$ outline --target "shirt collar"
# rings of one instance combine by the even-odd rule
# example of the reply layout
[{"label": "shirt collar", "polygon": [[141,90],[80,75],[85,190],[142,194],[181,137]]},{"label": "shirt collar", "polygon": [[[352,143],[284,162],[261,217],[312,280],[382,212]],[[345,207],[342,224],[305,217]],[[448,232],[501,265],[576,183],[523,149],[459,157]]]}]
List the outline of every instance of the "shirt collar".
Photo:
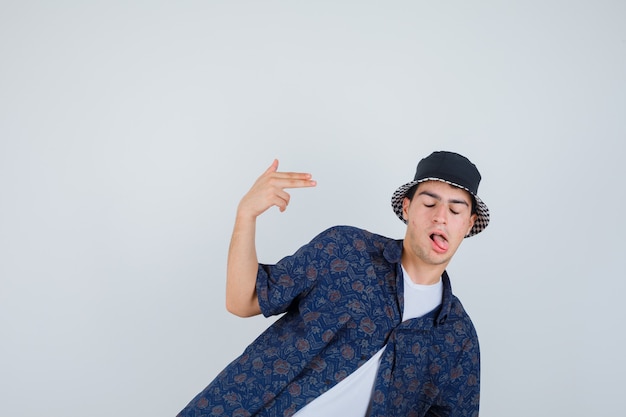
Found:
[{"label": "shirt collar", "polygon": [[[396,271],[398,271],[396,279],[396,284],[398,291],[398,295],[400,306],[403,304],[403,285],[400,266],[402,250],[403,240],[391,240],[384,246],[383,255],[387,261],[393,264],[396,264]],[[443,325],[447,320],[450,314],[454,296],[452,292],[450,280],[446,271],[442,273],[443,292],[441,307],[435,310],[434,319],[434,326]]]}]

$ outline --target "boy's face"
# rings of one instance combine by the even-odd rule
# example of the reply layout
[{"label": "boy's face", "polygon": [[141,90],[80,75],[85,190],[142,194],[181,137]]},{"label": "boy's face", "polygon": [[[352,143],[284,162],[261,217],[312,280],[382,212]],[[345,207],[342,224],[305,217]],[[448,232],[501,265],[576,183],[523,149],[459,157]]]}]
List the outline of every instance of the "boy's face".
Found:
[{"label": "boy's face", "polygon": [[412,201],[405,197],[403,204],[403,214],[407,224],[407,229],[404,244],[406,255],[419,264],[446,266],[449,262],[466,235],[473,226],[477,216],[471,214],[472,201],[471,196],[467,191],[440,181],[427,181],[419,184]]}]

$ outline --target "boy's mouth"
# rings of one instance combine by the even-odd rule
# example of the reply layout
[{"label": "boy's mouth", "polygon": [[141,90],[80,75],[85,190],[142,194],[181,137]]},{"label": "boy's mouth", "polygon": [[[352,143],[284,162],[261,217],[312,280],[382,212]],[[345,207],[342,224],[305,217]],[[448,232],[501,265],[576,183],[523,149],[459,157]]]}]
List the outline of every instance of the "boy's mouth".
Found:
[{"label": "boy's mouth", "polygon": [[434,233],[430,235],[431,240],[433,241],[434,245],[438,252],[444,252],[448,250],[449,246],[447,239],[443,235],[436,233]]}]

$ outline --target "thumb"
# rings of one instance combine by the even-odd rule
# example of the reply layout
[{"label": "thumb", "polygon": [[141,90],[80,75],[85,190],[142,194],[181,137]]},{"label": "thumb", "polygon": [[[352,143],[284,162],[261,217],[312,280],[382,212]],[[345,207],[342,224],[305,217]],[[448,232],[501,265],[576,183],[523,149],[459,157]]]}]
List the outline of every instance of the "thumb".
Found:
[{"label": "thumb", "polygon": [[274,159],[272,163],[269,168],[265,171],[265,173],[276,172],[278,168],[279,163],[278,159]]}]

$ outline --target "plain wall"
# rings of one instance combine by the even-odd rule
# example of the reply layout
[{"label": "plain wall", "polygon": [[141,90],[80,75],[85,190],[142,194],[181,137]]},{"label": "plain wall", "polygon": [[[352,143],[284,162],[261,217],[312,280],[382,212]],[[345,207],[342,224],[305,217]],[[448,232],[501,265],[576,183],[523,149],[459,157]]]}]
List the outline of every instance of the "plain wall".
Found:
[{"label": "plain wall", "polygon": [[0,416],[174,416],[273,320],[235,318],[224,309],[225,260],[237,202],[276,157],[282,170],[311,172],[319,183],[315,189],[294,190],[288,211],[269,210],[258,222],[259,259],[271,263],[292,252],[323,229],[336,224],[350,224],[393,237],[404,237],[404,226],[390,210],[391,192],[412,178],[417,161],[436,149],[456,150],[474,160],[484,177],[479,192],[493,214],[487,231],[465,241],[449,268],[453,287],[477,325],[482,349],[482,417],[619,415],[623,410],[624,372],[623,239],[626,232],[624,170],[626,120],[626,4],[622,1],[232,1],[122,1],[0,1]]}]

